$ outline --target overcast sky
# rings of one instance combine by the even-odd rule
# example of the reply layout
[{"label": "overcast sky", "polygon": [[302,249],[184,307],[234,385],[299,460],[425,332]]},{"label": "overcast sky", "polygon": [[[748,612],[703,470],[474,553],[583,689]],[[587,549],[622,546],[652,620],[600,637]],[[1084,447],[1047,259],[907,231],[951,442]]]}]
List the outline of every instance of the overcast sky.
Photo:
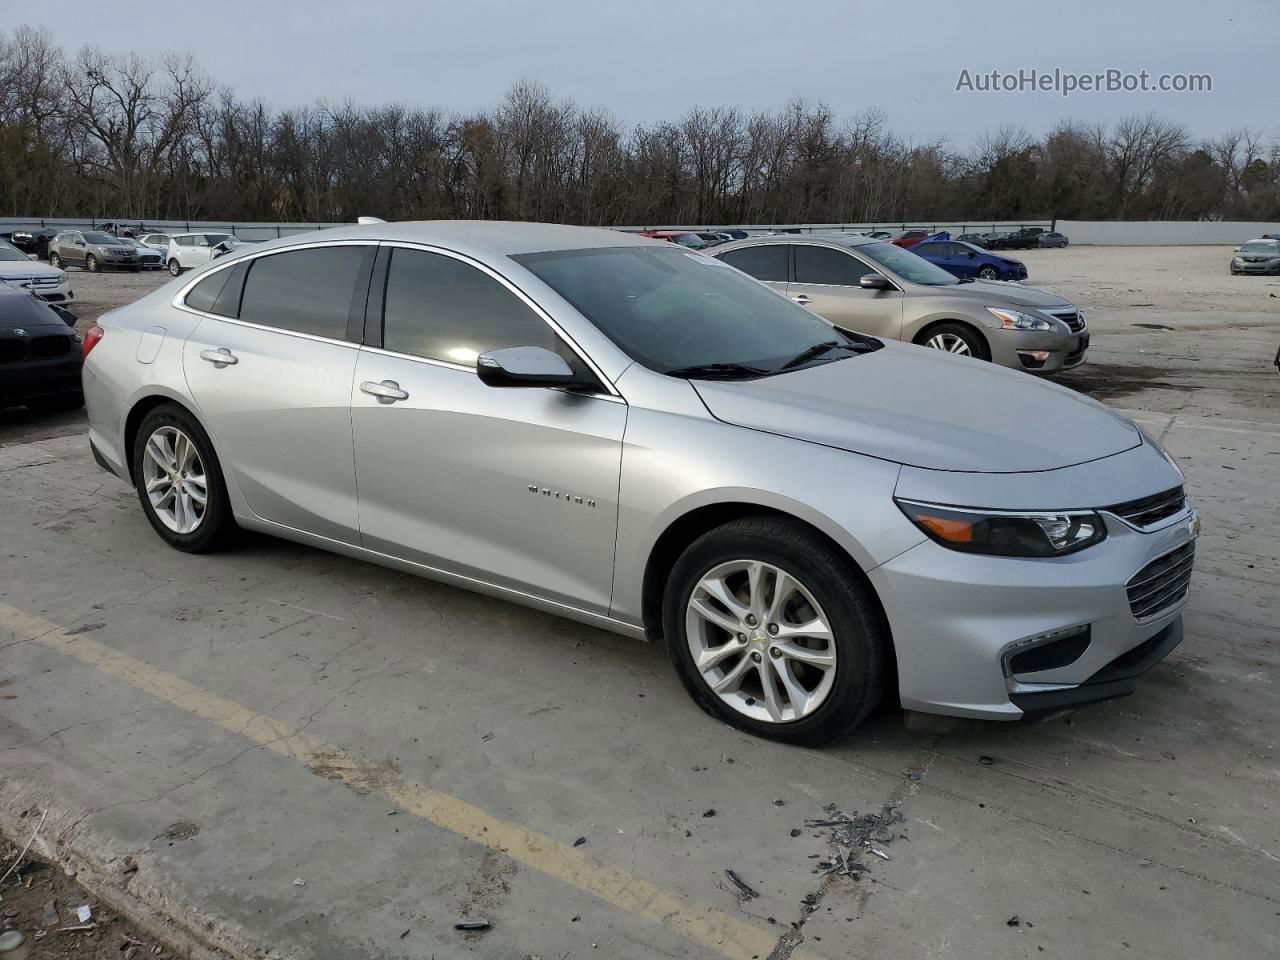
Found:
[{"label": "overcast sky", "polygon": [[[921,140],[946,135],[955,145],[969,145],[976,132],[1014,123],[1040,134],[1063,116],[1102,121],[1149,109],[1185,123],[1196,136],[1210,136],[1243,124],[1280,135],[1280,0],[1237,0],[1222,4],[1193,0],[1070,0],[1064,3],[859,0],[540,0],[536,2],[485,0],[286,0],[31,4],[2,0],[13,20],[46,26],[69,53],[90,42],[112,52],[191,51],[206,70],[245,97],[259,96],[275,107],[349,98],[363,104],[393,101],[463,111],[494,106],[512,81],[531,78],[586,107],[605,106],[626,124],[676,118],[692,105],[735,105],[748,110],[779,108],[795,95],[826,102],[842,117],[873,106],[886,110],[895,131]],[[1105,71],[1212,74],[1212,93],[1077,93],[1066,100],[1053,92],[956,93],[959,74],[1056,68],[1081,74]]]}]

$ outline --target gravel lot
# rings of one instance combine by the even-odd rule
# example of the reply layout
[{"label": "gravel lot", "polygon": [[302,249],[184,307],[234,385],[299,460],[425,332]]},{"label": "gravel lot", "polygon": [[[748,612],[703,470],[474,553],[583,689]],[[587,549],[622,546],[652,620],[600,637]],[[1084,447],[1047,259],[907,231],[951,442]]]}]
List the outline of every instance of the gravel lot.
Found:
[{"label": "gravel lot", "polygon": [[[819,751],[758,741],[710,721],[684,695],[661,650],[486,598],[284,542],[255,538],[221,556],[181,555],[160,545],[126,485],[100,472],[85,449],[83,415],[37,420],[21,412],[0,413],[0,831],[24,843],[34,810],[49,812],[34,852],[71,870],[115,912],[172,929],[185,957],[553,958],[880,959],[912,957],[1263,957],[1280,955],[1280,699],[1276,695],[1280,609],[1280,379],[1271,363],[1280,342],[1280,278],[1228,277],[1229,248],[1073,248],[1022,253],[1035,285],[1066,295],[1087,312],[1094,337],[1089,364],[1059,379],[1133,415],[1178,457],[1204,521],[1183,644],[1128,697],[1038,725],[988,725],[964,734],[930,735],[904,730],[900,712],[888,707],[850,740]],[[83,323],[169,279],[164,275],[74,275]],[[877,816],[872,839],[884,857],[855,849],[859,879],[823,873],[833,855],[831,809]],[[454,922],[479,916],[492,928],[460,932]]]}]

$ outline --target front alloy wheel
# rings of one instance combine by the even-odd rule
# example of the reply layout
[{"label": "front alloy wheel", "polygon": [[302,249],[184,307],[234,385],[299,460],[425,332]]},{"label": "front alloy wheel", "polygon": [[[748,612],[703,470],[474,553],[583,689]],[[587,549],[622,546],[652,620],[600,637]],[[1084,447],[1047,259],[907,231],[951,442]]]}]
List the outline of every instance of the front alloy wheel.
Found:
[{"label": "front alloy wheel", "polygon": [[835,675],[837,654],[829,621],[815,597],[795,576],[778,566],[754,560],[733,560],[710,569],[697,583],[686,607],[686,637],[695,665],[710,690],[733,710],[760,722],[779,723],[803,719],[818,709],[830,694]]},{"label": "front alloy wheel", "polygon": [[870,587],[848,555],[814,530],[786,516],[745,516],[706,532],[687,547],[671,569],[664,592],[662,628],[672,662],[690,695],[703,710],[728,724],[757,735],[798,744],[817,745],[844,735],[863,721],[881,700],[891,646]]},{"label": "front alloy wheel", "polygon": [[981,267],[977,272],[977,276],[981,279],[988,280],[999,280],[999,273],[997,269],[989,265]]}]

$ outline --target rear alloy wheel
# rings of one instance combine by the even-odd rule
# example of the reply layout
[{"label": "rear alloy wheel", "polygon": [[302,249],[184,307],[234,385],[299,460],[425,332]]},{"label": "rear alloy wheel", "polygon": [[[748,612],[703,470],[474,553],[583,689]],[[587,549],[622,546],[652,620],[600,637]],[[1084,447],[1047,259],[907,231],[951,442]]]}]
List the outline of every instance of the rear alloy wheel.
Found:
[{"label": "rear alloy wheel", "polygon": [[664,631],[672,660],[687,690],[704,710],[729,724],[755,734],[788,742],[815,745],[840,737],[861,723],[882,698],[887,641],[866,589],[846,557],[805,528],[785,520],[761,517],[735,521],[704,534],[687,549],[672,570],[664,601]]},{"label": "rear alloy wheel", "polygon": [[206,434],[189,412],[175,404],[164,404],[147,413],[139,429],[133,451],[133,474],[140,501],[154,529],[171,546],[187,552],[203,552],[220,546],[236,529],[219,464]]},{"label": "rear alloy wheel", "polygon": [[983,360],[990,359],[986,344],[977,333],[967,326],[957,323],[946,323],[931,328],[927,336],[917,342],[927,347],[960,356],[969,356]]},{"label": "rear alloy wheel", "polygon": [[97,273],[99,270],[99,262],[95,256],[91,254],[86,256],[85,265],[86,270],[92,273]]},{"label": "rear alloy wheel", "polygon": [[182,273],[182,267],[176,259],[170,259],[168,265],[169,272],[172,276],[177,277]]},{"label": "rear alloy wheel", "polygon": [[985,265],[977,271],[977,277],[984,280],[999,280],[999,273],[997,269],[990,265]]}]

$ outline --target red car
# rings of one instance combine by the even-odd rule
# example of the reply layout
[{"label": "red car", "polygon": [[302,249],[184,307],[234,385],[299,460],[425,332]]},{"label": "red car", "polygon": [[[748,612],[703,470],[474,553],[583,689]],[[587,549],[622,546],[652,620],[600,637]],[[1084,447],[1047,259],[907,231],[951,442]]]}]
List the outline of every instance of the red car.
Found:
[{"label": "red car", "polygon": [[890,243],[904,248],[911,248],[924,241],[928,235],[927,231],[919,230],[911,230],[897,234],[889,240]]},{"label": "red car", "polygon": [[641,231],[639,235],[652,238],[666,240],[690,248],[697,249],[708,246],[707,242],[695,232],[679,230],[650,230],[648,231]]}]

